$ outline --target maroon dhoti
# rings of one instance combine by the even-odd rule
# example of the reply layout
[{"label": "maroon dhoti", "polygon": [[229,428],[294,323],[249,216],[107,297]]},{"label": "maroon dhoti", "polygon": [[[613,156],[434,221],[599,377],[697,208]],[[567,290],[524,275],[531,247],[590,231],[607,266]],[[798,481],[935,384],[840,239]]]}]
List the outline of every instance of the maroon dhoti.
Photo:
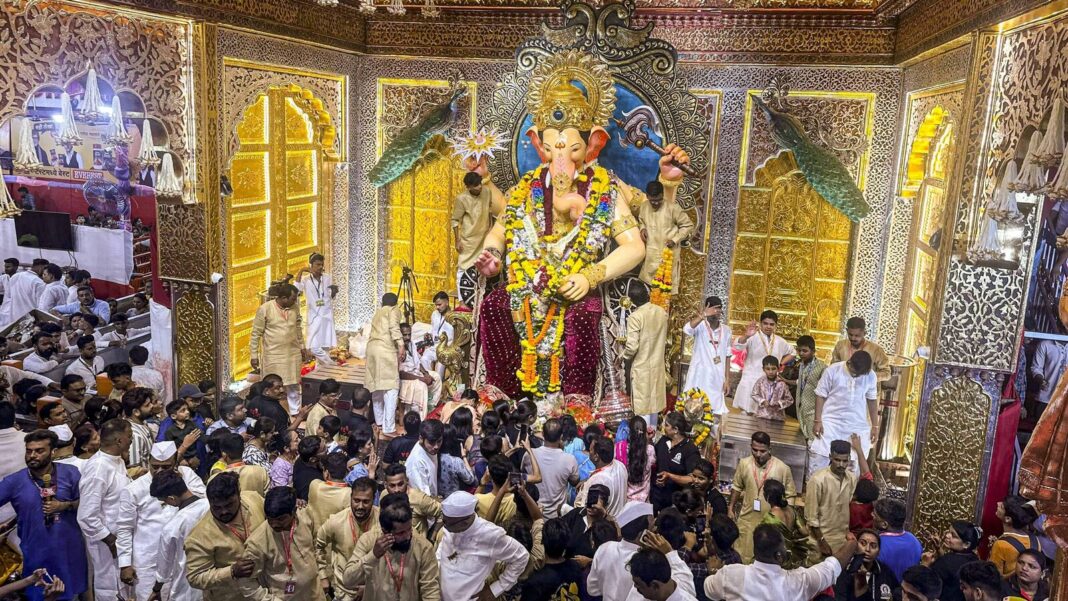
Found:
[{"label": "maroon dhoti", "polygon": [[[520,340],[510,311],[509,294],[505,288],[499,287],[483,299],[479,317],[479,333],[486,371],[487,383],[492,384],[514,399],[522,396],[522,389],[516,373],[521,367],[521,351]],[[599,326],[602,313],[601,298],[596,294],[591,294],[584,299],[567,307],[564,319],[564,335],[561,374],[563,395],[577,394],[593,397],[600,357],[600,335]]]}]

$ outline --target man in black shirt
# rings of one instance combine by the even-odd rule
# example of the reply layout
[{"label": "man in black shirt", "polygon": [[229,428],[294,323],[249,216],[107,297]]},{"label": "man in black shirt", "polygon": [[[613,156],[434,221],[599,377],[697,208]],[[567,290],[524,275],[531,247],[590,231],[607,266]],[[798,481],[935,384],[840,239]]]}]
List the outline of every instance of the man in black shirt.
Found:
[{"label": "man in black shirt", "polygon": [[605,508],[610,503],[610,492],[607,486],[600,484],[595,484],[590,486],[587,492],[586,507],[575,508],[560,518],[568,529],[569,536],[566,548],[566,554],[568,558],[581,557],[592,559],[595,551],[590,534],[590,530],[596,521],[606,519],[607,515]]},{"label": "man in black shirt", "polygon": [[535,572],[522,584],[521,601],[549,601],[554,599],[567,598],[572,599],[585,598],[585,581],[582,568],[575,560],[564,558],[570,534],[569,528],[562,518],[553,518],[544,523],[542,535],[542,542],[545,554],[544,566]]},{"label": "man in black shirt", "polygon": [[364,388],[360,387],[355,390],[352,401],[352,405],[347,417],[342,426],[347,428],[350,435],[358,431],[364,431],[369,433],[373,431],[374,419],[371,401],[371,392]]},{"label": "man in black shirt", "polygon": [[657,513],[672,504],[672,494],[682,487],[691,484],[691,475],[700,457],[700,450],[688,439],[689,425],[685,417],[679,412],[672,412],[666,416],[664,424],[664,434],[654,446],[656,456],[655,477],[651,485],[650,500]]},{"label": "man in black shirt", "polygon": [[394,463],[404,464],[419,438],[419,430],[421,422],[418,412],[409,410],[403,417],[404,436],[394,438],[390,441],[382,458],[383,468]]},{"label": "man in black shirt", "polygon": [[288,411],[288,403],[284,409],[280,401],[286,398],[286,393],[282,378],[275,374],[267,374],[258,385],[258,394],[255,394],[247,404],[248,415],[253,418],[268,417],[275,421],[277,432],[283,432],[289,428],[290,418]]},{"label": "man in black shirt", "polygon": [[319,452],[323,441],[317,436],[306,436],[298,443],[298,453],[299,457],[294,464],[293,473],[293,484],[298,499],[307,501],[311,482],[317,479],[323,479],[323,470],[319,461]]}]

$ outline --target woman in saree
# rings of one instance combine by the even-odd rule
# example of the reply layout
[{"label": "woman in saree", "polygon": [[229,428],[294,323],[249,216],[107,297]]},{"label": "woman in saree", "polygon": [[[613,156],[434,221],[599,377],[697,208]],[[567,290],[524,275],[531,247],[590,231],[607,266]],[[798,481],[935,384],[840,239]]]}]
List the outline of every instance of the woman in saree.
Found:
[{"label": "woman in saree", "polygon": [[789,504],[783,483],[774,479],[769,479],[763,485],[763,495],[770,508],[769,512],[763,518],[761,523],[775,526],[782,534],[787,548],[788,556],[782,563],[782,568],[788,570],[803,566],[809,551],[809,540],[802,516]]}]

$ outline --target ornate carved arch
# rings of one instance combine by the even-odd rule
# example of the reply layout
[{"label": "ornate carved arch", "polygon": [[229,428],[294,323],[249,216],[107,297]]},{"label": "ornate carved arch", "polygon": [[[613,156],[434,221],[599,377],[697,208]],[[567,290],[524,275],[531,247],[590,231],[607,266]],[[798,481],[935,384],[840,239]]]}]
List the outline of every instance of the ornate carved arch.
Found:
[{"label": "ornate carved arch", "polygon": [[909,148],[907,156],[904,177],[899,195],[904,198],[915,198],[918,193],[921,183],[927,174],[929,161],[933,156],[937,144],[942,137],[946,129],[951,126],[953,120],[948,110],[939,105],[927,112],[917,129]]}]

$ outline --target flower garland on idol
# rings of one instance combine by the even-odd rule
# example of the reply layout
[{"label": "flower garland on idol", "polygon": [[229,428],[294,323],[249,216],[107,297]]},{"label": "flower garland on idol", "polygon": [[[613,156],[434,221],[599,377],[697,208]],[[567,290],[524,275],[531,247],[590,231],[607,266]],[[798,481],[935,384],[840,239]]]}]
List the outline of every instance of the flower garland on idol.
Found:
[{"label": "flower garland on idol", "polygon": [[702,416],[700,420],[692,425],[691,431],[694,436],[694,444],[700,446],[711,434],[714,423],[714,418],[711,408],[709,398],[705,392],[698,388],[691,388],[679,395],[676,400],[675,407],[675,411],[687,414],[687,407],[691,401],[698,401],[700,404]]},{"label": "flower garland on idol", "polygon": [[505,211],[508,281],[506,289],[509,293],[511,312],[522,317],[516,326],[522,345],[521,365],[517,375],[523,391],[542,397],[561,390],[561,367],[564,319],[568,304],[558,293],[559,287],[566,278],[595,263],[609,238],[616,191],[611,184],[612,176],[605,168],[595,164],[579,175],[580,180],[589,181],[586,206],[575,233],[558,257],[549,247],[571,232],[557,232],[543,236],[545,218],[545,177],[548,167],[544,166],[527,173],[514,188]]}]

